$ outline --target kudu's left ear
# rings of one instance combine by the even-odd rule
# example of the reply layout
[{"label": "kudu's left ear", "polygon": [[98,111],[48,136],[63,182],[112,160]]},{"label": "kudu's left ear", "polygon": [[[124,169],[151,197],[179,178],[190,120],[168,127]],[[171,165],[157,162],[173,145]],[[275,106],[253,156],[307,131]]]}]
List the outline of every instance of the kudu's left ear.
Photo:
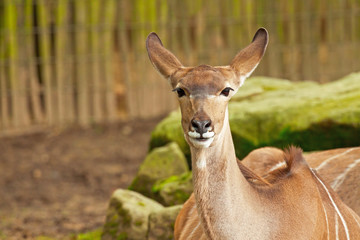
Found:
[{"label": "kudu's left ear", "polygon": [[268,42],[268,31],[264,28],[260,28],[255,34],[251,44],[250,44],[245,48],[240,51],[234,58],[231,63],[230,66],[234,71],[237,77],[238,82],[234,83],[239,87],[243,84],[246,78],[250,76],[257,66],[262,58],[265,52]]},{"label": "kudu's left ear", "polygon": [[157,34],[153,32],[148,35],[146,42],[146,46],[150,61],[151,61],[156,70],[158,70],[162,76],[163,76],[167,79],[178,69],[183,66],[180,62],[170,51],[163,47],[163,45],[160,39],[157,35]]}]

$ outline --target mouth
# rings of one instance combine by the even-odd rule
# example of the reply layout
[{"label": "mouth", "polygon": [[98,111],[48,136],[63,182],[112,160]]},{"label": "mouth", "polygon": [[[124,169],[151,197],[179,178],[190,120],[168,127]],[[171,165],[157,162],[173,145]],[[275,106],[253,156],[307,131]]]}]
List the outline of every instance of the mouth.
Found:
[{"label": "mouth", "polygon": [[202,148],[206,148],[210,146],[214,139],[215,133],[211,131],[201,134],[195,131],[189,131],[188,133],[189,139],[194,146],[197,147]]}]

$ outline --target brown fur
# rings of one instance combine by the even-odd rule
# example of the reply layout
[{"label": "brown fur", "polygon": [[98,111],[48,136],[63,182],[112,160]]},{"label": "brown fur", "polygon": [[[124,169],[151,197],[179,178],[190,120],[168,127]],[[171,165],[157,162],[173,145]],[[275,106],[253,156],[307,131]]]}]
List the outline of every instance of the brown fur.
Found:
[{"label": "brown fur", "polygon": [[251,183],[258,185],[267,185],[269,186],[279,180],[289,175],[301,166],[309,167],[302,156],[302,150],[293,146],[291,146],[283,152],[280,150],[282,154],[277,156],[283,156],[275,161],[284,161],[286,164],[282,167],[273,170],[261,177],[243,164],[238,159],[238,165],[240,170],[246,179]]},{"label": "brown fur", "polygon": [[[340,210],[349,231],[350,239],[360,239],[360,231],[356,221],[360,222],[360,218],[349,208],[343,203],[337,195],[316,172],[312,172],[305,160],[302,154],[302,150],[294,147],[284,150],[282,159],[275,159],[279,162],[283,160],[286,162],[286,166],[275,170],[268,174],[266,178],[261,178],[239,162],[239,168],[252,185],[255,181],[256,182],[253,186],[257,187],[261,186],[261,188],[255,188],[261,193],[266,192],[269,199],[273,199],[276,195],[283,187],[288,185],[287,181],[298,181],[297,179],[307,176],[307,179],[312,178],[316,186],[312,192],[316,194],[317,191],[326,212],[326,216],[328,223],[328,230],[319,230],[317,239],[327,239],[331,236],[339,235],[341,239],[345,239],[346,233],[345,228],[342,224],[341,220],[334,207],[331,203],[327,193],[317,178],[324,184],[329,192],[331,197]],[[196,228],[200,221],[197,211],[193,210],[196,205],[195,196],[192,194],[177,217],[175,225],[175,239],[188,239],[187,236],[191,237],[191,239],[206,239],[202,227]],[[293,188],[292,190],[293,194],[299,194],[303,189],[302,185],[297,186],[292,184]],[[290,239],[289,236],[282,235],[275,239]],[[303,205],[307,205],[306,200]],[[336,225],[338,229],[336,231]]]},{"label": "brown fur", "polygon": [[[360,159],[360,147],[356,147],[352,148],[345,148],[322,151],[305,154],[305,158],[311,168],[317,169],[323,162],[328,161],[328,164],[322,165],[321,169],[317,170],[318,174],[328,183],[332,186],[335,182],[355,160]],[[257,176],[263,176],[261,178],[270,181],[267,176],[271,168],[279,162],[279,156],[282,152],[280,149],[269,147],[254,150],[241,161],[248,168],[255,172]],[[344,177],[344,180],[341,185],[337,185],[336,192],[345,203],[359,215],[360,213],[360,189],[359,185],[360,181],[360,164],[356,164]]]}]

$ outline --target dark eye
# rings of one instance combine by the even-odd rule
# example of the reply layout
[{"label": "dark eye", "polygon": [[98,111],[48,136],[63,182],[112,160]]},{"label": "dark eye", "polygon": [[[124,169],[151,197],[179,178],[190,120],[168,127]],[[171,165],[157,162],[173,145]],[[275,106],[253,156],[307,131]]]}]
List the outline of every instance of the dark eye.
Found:
[{"label": "dark eye", "polygon": [[172,91],[176,91],[178,95],[179,98],[186,95],[184,90],[180,88],[177,88]]},{"label": "dark eye", "polygon": [[221,95],[228,97],[227,96],[229,95],[230,91],[233,91],[233,89],[229,87],[228,87],[224,89],[223,89],[221,93]]}]

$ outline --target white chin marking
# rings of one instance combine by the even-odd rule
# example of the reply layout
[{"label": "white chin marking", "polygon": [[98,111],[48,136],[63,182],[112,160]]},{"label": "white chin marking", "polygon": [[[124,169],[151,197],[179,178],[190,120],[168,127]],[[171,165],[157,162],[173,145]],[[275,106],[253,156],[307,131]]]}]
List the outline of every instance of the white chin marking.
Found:
[{"label": "white chin marking", "polygon": [[202,135],[204,138],[211,138],[216,134],[213,132],[207,132]]},{"label": "white chin marking", "polygon": [[205,140],[199,140],[195,138],[189,137],[189,139],[193,145],[197,148],[208,148],[211,144],[212,143],[214,138],[209,138]]},{"label": "white chin marking", "polygon": [[194,131],[189,131],[188,134],[191,138],[200,138],[200,134],[198,132]]}]

